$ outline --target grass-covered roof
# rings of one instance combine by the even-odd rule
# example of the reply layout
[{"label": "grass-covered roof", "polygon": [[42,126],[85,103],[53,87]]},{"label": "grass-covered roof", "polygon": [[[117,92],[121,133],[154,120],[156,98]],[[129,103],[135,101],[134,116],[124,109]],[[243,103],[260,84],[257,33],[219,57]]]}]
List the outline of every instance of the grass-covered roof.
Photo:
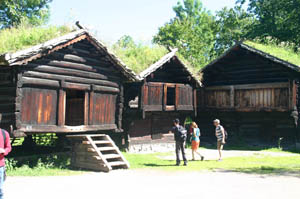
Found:
[{"label": "grass-covered roof", "polygon": [[0,30],[0,54],[8,53],[12,53],[17,51],[26,49],[33,46],[37,45],[52,39],[66,34],[73,31],[73,29],[67,26],[57,26],[39,27],[35,27],[25,26],[21,26]]},{"label": "grass-covered roof", "polygon": [[286,46],[282,46],[274,44],[264,44],[256,42],[250,41],[245,41],[244,44],[268,54],[269,54],[282,60],[290,63],[300,67],[300,52],[296,52],[290,47]]}]

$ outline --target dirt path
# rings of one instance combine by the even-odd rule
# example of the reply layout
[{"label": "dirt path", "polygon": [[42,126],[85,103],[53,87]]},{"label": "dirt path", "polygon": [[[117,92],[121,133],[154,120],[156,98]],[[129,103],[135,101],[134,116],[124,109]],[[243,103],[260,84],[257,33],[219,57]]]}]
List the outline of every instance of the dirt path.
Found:
[{"label": "dirt path", "polygon": [[[284,198],[293,199],[298,199],[300,195],[300,191],[299,186],[300,182],[300,178],[288,176],[265,176],[226,172],[169,172],[145,170],[120,170],[109,173],[91,173],[77,176],[61,177],[10,177],[7,181],[5,187],[6,195],[6,199],[26,198],[35,199],[51,199],[55,198],[60,199],[65,199],[69,198],[73,199],[92,198],[116,198],[145,199],[165,198],[180,199],[184,198],[219,199],[221,198],[226,199],[266,199],[270,198],[275,199],[280,199]],[[192,192],[192,188],[197,189]]]}]

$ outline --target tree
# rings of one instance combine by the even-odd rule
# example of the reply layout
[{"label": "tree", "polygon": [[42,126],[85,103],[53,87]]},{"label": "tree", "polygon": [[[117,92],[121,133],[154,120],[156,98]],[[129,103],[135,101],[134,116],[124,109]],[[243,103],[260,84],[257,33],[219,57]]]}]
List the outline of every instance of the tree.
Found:
[{"label": "tree", "polygon": [[[281,42],[291,43],[295,46],[295,50],[300,47],[300,0],[248,0],[248,12],[252,14],[257,18],[257,22],[254,26],[250,35],[253,38],[260,38],[263,42],[265,38],[271,38],[276,39],[278,43]],[[237,0],[237,4],[241,6],[245,4],[246,0]]]},{"label": "tree", "polygon": [[46,23],[49,18],[50,13],[49,8],[49,3],[53,1],[51,0],[0,0],[0,27],[1,29],[11,27],[15,25],[18,25],[24,22],[28,23],[32,25],[40,25]]},{"label": "tree", "polygon": [[204,65],[210,61],[214,56],[214,47],[216,36],[216,29],[214,16],[212,16],[210,12],[203,8],[203,6],[200,0],[184,0],[183,3],[179,2],[177,4],[173,9],[176,14],[176,16],[163,26],[159,28],[158,34],[154,36],[153,42],[167,47],[178,48],[181,55],[195,67],[198,68]]},{"label": "tree", "polygon": [[221,54],[227,49],[239,41],[249,38],[249,33],[251,30],[251,28],[256,22],[255,18],[240,7],[236,6],[236,7],[228,9],[226,7],[216,13],[216,18],[217,32],[215,48],[217,54],[219,55]]}]

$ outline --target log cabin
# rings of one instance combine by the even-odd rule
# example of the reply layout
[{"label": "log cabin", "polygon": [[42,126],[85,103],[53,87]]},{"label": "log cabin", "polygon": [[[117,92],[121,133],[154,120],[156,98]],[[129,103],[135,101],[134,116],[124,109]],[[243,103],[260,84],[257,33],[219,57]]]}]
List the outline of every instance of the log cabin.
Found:
[{"label": "log cabin", "polygon": [[125,84],[125,104],[124,127],[130,146],[137,147],[136,150],[144,150],[143,147],[153,148],[155,144],[160,144],[173,143],[173,135],[169,133],[175,118],[180,118],[182,124],[187,116],[195,117],[197,113],[196,90],[202,85],[185,64],[180,60],[176,54],[176,48],[161,58],[161,59],[139,74],[138,77],[139,81],[133,83]]},{"label": "log cabin", "polygon": [[85,29],[81,29],[51,40],[39,45],[13,53],[0,54],[0,113],[2,116],[1,127],[10,131],[13,137],[20,137],[33,134],[44,133],[80,133],[102,131],[122,132],[123,96],[124,91],[123,86],[124,82],[132,81],[136,81],[136,75],[99,41]]},{"label": "log cabin", "polygon": [[[255,139],[260,138],[266,141],[274,141],[280,137],[293,138],[297,137],[297,127],[299,107],[299,100],[298,96],[299,90],[300,66],[300,61],[290,60],[291,54],[285,56],[286,50],[280,47],[270,47],[266,45],[250,42],[243,42],[235,45],[228,50],[221,56],[206,66],[201,70],[203,87],[197,91],[198,111],[198,115],[197,120],[200,124],[203,135],[214,135],[214,131],[212,123],[212,119],[219,118],[232,136],[236,135]],[[279,53],[273,54],[277,51]]]}]

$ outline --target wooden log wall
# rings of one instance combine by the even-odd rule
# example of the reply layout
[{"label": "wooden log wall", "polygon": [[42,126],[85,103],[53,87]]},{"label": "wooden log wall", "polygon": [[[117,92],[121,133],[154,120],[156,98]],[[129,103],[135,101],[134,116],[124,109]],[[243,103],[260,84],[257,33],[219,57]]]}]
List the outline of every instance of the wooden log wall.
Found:
[{"label": "wooden log wall", "polygon": [[[65,126],[66,119],[64,114],[69,107],[66,107],[66,90],[73,90],[83,91],[84,108],[83,125],[90,125],[90,130],[100,129],[107,130],[121,128],[121,124],[120,110],[123,106],[123,97],[119,96],[122,92],[122,75],[113,65],[105,53],[97,49],[86,40],[83,40],[79,42],[24,65],[16,67],[18,70],[18,82],[17,91],[21,94],[17,97],[25,105],[20,109],[22,117],[16,120],[18,124],[17,128],[25,132],[40,132],[47,130],[65,132],[84,131],[88,129],[82,127],[78,128],[71,128],[68,130]],[[28,125],[34,125],[29,128]]]},{"label": "wooden log wall", "polygon": [[[195,110],[196,104],[193,103],[195,99],[193,98],[194,94],[193,88],[189,85],[170,83],[149,82],[142,85],[141,96],[141,109],[145,111],[176,111],[174,110],[183,111],[191,111]],[[172,105],[167,104],[168,98],[173,97],[174,104]],[[168,89],[170,88],[174,89],[174,92],[172,96],[168,96]]]},{"label": "wooden log wall", "polygon": [[198,95],[198,107],[203,110],[204,109],[216,109],[220,110],[243,111],[247,112],[254,111],[258,111],[262,110],[267,111],[289,111],[293,109],[296,104],[296,97],[295,82],[283,82],[279,83],[270,83],[239,85],[206,87],[199,90]]},{"label": "wooden log wall", "polygon": [[292,117],[290,112],[279,112],[275,111],[271,112],[254,112],[220,111],[216,110],[214,111],[206,111],[198,112],[197,116],[196,121],[199,126],[201,130],[201,136],[206,137],[215,137],[215,128],[213,125],[213,120],[217,118],[221,120],[221,123],[229,134],[229,141],[240,138],[254,138],[255,140],[270,141],[275,145],[276,145],[279,137],[284,137],[284,139],[295,139],[295,134],[294,121]]},{"label": "wooden log wall", "polygon": [[241,84],[268,83],[273,82],[286,82],[298,75],[297,72],[292,70],[285,66],[278,64],[244,49],[240,49],[232,52],[215,63],[204,69],[203,74],[203,78],[202,82],[205,87],[210,86],[236,85]]},{"label": "wooden log wall", "polygon": [[146,81],[149,82],[159,82],[172,83],[176,83],[189,84],[194,85],[195,83],[190,75],[183,67],[178,61],[176,58],[172,58],[174,59],[169,62],[168,62],[161,67],[161,68],[157,70],[147,77]]},{"label": "wooden log wall", "polygon": [[141,116],[141,113],[137,110],[127,110],[124,115],[124,129],[127,134],[131,137],[140,137],[151,136],[153,140],[154,139],[160,139],[162,134],[168,134],[169,132],[172,128],[173,124],[173,119],[178,118],[184,123],[186,117],[190,116],[191,114],[190,112],[186,111],[161,112],[146,112],[144,120]]},{"label": "wooden log wall", "polygon": [[1,128],[6,129],[9,133],[11,129],[11,127],[9,126],[15,127],[16,125],[16,119],[20,119],[19,109],[20,111],[20,100],[16,98],[17,94],[16,85],[16,74],[14,73],[15,69],[3,66],[0,66],[0,117],[2,117],[0,124]]}]

